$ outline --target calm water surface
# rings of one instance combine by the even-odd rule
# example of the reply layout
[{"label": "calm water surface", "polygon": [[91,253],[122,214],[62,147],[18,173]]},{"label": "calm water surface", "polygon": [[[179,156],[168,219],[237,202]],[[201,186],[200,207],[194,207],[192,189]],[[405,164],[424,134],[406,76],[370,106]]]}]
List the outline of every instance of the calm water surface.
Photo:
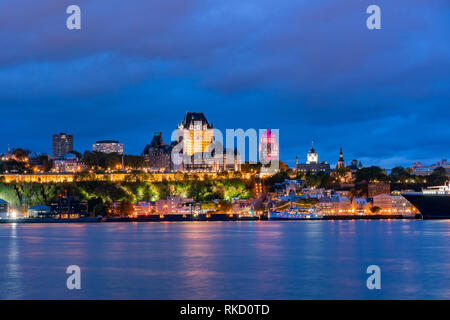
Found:
[{"label": "calm water surface", "polygon": [[[450,299],[450,221],[393,221],[309,221],[287,222],[214,222],[59,224],[0,224],[0,298],[7,299],[215,299]],[[68,290],[66,286],[66,268],[70,265],[79,265],[82,271],[82,290]],[[366,285],[366,267],[372,264],[379,265],[382,273],[381,290],[367,290]]]}]

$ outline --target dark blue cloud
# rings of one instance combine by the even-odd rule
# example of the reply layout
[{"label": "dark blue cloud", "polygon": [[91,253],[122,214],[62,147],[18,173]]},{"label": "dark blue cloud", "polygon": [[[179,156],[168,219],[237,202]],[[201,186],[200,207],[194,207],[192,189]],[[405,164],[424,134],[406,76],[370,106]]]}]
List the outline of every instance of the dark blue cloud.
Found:
[{"label": "dark blue cloud", "polygon": [[[128,153],[140,153],[155,131],[163,131],[166,141],[187,110],[202,111],[217,128],[280,128],[281,158],[292,165],[297,154],[303,160],[313,139],[321,159],[335,164],[339,147],[344,147],[346,160],[362,159],[365,164],[377,164],[385,166],[407,165],[416,160],[431,162],[450,156],[448,147],[450,111],[450,41],[448,37],[450,5],[447,1],[428,2],[417,0],[379,1],[344,0],[340,1],[230,0],[86,1],[38,0],[31,3],[26,0],[3,0],[0,4],[0,108],[5,122],[0,129],[0,150],[20,146],[43,152],[51,151],[51,134],[62,131],[74,133],[76,150],[86,150],[97,139],[120,139]],[[65,28],[66,6],[77,3],[82,12],[82,31],[70,31]],[[365,27],[366,7],[377,3],[382,9],[382,30],[371,31]]]}]

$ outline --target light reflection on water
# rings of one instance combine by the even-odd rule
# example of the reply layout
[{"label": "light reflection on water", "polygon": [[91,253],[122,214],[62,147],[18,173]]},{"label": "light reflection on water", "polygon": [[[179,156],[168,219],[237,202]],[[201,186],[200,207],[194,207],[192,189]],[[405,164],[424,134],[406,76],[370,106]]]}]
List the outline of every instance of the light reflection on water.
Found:
[{"label": "light reflection on water", "polygon": [[[308,221],[286,222],[213,222],[145,223],[60,224],[0,224],[0,298],[5,299],[187,299],[435,299],[450,299],[450,276],[447,271],[450,266],[450,221]],[[82,290],[66,290],[66,267],[73,264],[80,265],[82,272]],[[366,289],[366,267],[372,264],[380,265],[382,274],[382,289],[377,291]]]}]

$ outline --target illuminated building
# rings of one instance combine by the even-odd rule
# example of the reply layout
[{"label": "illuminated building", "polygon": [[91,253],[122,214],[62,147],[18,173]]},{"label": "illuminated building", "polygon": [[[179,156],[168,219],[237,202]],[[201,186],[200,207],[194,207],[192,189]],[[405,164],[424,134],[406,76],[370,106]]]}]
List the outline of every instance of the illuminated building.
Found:
[{"label": "illuminated building", "polygon": [[5,154],[2,155],[1,160],[4,161],[10,161],[25,162],[29,162],[29,158],[26,152],[23,151],[18,154],[17,154],[20,149],[16,149],[11,152],[10,150]]},{"label": "illuminated building", "polygon": [[60,158],[62,157],[73,150],[73,135],[69,135],[64,133],[59,133],[61,134],[54,134],[53,137],[53,157],[56,158]]},{"label": "illuminated building", "polygon": [[144,201],[139,201],[138,203],[134,204],[133,205],[133,212],[135,216],[147,215],[150,214],[153,208],[152,209],[152,204]]},{"label": "illuminated building", "polygon": [[225,171],[234,172],[241,172],[241,157],[237,149],[232,150],[224,148],[220,142],[217,141],[210,144],[207,152],[199,154],[195,154],[188,158],[184,157],[183,170],[186,172],[227,172]]},{"label": "illuminated building", "polygon": [[28,210],[28,217],[31,218],[46,218],[51,217],[51,207],[44,205],[35,205],[37,206],[30,207]]},{"label": "illuminated building", "polygon": [[235,172],[240,172],[241,170],[241,163],[242,161],[241,156],[236,147],[234,150],[224,149],[223,155],[221,159],[218,159],[221,161],[215,161],[213,164],[213,171],[216,172],[222,172],[226,171]]},{"label": "illuminated building", "polygon": [[342,148],[340,148],[339,158],[337,166],[338,169],[341,168],[345,167],[345,163],[344,161]]},{"label": "illuminated building", "polygon": [[368,186],[368,197],[371,198],[377,195],[383,194],[390,193],[390,183],[384,182],[378,182],[374,183],[369,183]]},{"label": "illuminated building", "polygon": [[179,130],[182,130],[179,140],[183,145],[183,156],[191,156],[197,153],[202,153],[207,151],[209,146],[213,141],[214,137],[213,132],[213,126],[207,120],[203,113],[187,112],[182,122],[178,127]]},{"label": "illuminated building", "polygon": [[195,203],[194,203],[193,199],[188,198],[182,199],[178,196],[170,196],[165,200],[156,200],[156,213],[161,215],[170,214],[188,214],[193,213]]},{"label": "illuminated building", "polygon": [[183,161],[182,165],[173,165],[173,170],[177,171],[192,172],[213,172],[236,171],[240,171],[241,167],[241,160],[240,155],[236,149],[231,151],[224,148],[220,142],[214,143],[214,132],[212,124],[209,123],[203,113],[199,113],[187,112],[182,122],[177,128],[182,131],[179,134],[178,143],[182,143],[182,155]]},{"label": "illuminated building", "polygon": [[450,175],[450,162],[447,161],[447,159],[442,159],[442,161],[436,163],[431,165],[424,165],[420,162],[416,162],[412,164],[412,170],[415,175],[427,176],[433,173],[434,169],[441,167],[445,169],[446,169],[447,175]]},{"label": "illuminated building", "polygon": [[43,172],[44,170],[48,170],[50,165],[50,160],[48,154],[32,154],[34,155],[30,155],[28,163],[33,167],[35,172]]},{"label": "illuminated building", "polygon": [[114,140],[104,140],[100,141],[96,141],[96,143],[92,145],[92,150],[95,152],[100,152],[109,154],[110,153],[116,153],[123,154],[123,144],[118,141]]},{"label": "illuminated building", "polygon": [[60,159],[58,159],[54,160],[53,165],[52,172],[61,173],[74,173],[83,171],[85,169],[85,165],[77,158],[77,156],[71,153],[68,153]]},{"label": "illuminated building", "polygon": [[265,190],[264,189],[264,185],[262,180],[258,177],[255,178],[254,187],[254,192],[255,198],[260,198],[263,194]]},{"label": "illuminated building", "polygon": [[260,161],[265,164],[267,164],[270,162],[279,160],[279,149],[276,136],[274,135],[270,129],[267,129],[262,136],[260,140],[259,148],[260,154]]},{"label": "illuminated building", "polygon": [[146,145],[142,154],[145,159],[147,168],[153,171],[168,171],[172,169],[171,154],[171,146],[164,144],[161,132],[155,132],[152,140],[150,144]]},{"label": "illuminated building", "polygon": [[391,193],[380,194],[373,197],[373,206],[381,209],[380,213],[385,214],[410,214],[412,211],[412,207],[411,203],[407,200],[398,192],[395,191]]},{"label": "illuminated building", "polygon": [[9,209],[9,203],[2,199],[0,199],[0,219],[6,219],[8,215]]},{"label": "illuminated building", "polygon": [[329,174],[331,170],[330,169],[330,165],[325,161],[321,163],[319,163],[319,158],[318,154],[314,148],[315,147],[311,147],[311,148],[307,154],[307,158],[306,163],[300,164],[298,162],[298,158],[296,158],[296,165],[294,169],[295,172],[305,174],[316,174],[320,173]]},{"label": "illuminated building", "polygon": [[307,155],[307,160],[306,164],[318,164],[318,155],[313,146],[312,146],[310,150]]},{"label": "illuminated building", "polygon": [[352,207],[352,203],[349,197],[339,193],[336,193],[331,195],[320,198],[319,202],[316,206],[318,210],[324,214],[338,215],[341,214],[350,214]]},{"label": "illuminated building", "polygon": [[[58,173],[53,172],[49,173],[38,173],[32,174],[10,173],[0,173],[0,179],[5,183],[58,183],[73,182],[75,174],[73,173]],[[191,173],[187,172],[180,176],[180,173],[162,173],[160,172],[156,173],[141,174],[140,179],[142,181],[155,182],[188,180],[195,176],[195,180],[203,181],[207,179],[214,180],[218,178],[217,173],[209,172],[199,172]],[[130,173],[92,173],[92,181],[99,181],[122,182],[126,181],[130,175],[135,175]],[[246,180],[252,179],[253,173],[241,173],[238,178]],[[236,178],[237,176],[232,171],[227,173],[228,178]]]},{"label": "illuminated building", "polygon": [[404,214],[408,214],[413,212],[413,206],[406,198],[402,196],[400,192],[396,191],[391,192],[391,197],[392,209],[395,213]]},{"label": "illuminated building", "polygon": [[64,195],[60,194],[57,200],[55,200],[50,204],[51,211],[50,215],[54,218],[59,218],[63,219],[72,218],[78,218],[82,217],[87,216],[87,205],[81,202],[76,198],[72,196],[67,196],[67,191]]},{"label": "illuminated building", "polygon": [[286,179],[286,180],[280,183],[275,183],[275,193],[279,196],[286,196],[295,195],[300,192],[301,187],[303,184],[301,180],[290,180]]}]

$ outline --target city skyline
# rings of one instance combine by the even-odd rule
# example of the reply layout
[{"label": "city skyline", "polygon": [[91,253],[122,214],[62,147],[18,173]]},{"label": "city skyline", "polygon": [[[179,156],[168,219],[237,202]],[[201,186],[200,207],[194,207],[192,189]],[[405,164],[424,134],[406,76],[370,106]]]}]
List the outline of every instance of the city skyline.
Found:
[{"label": "city skyline", "polygon": [[[386,167],[377,163],[377,159],[372,163],[370,159],[366,159],[356,156],[350,157],[347,155],[355,155],[355,151],[345,152],[345,165],[350,164],[354,160],[362,161],[369,160],[367,165],[364,162],[364,166],[379,166],[387,169],[391,169],[397,166],[410,167],[415,163],[421,163],[426,166],[430,166],[439,163],[443,160],[448,159],[445,156],[429,158],[425,160],[414,160],[413,162],[404,164],[395,164],[390,167]],[[76,135],[64,132],[54,133],[50,137],[54,139],[54,136],[62,134],[65,135],[72,136],[73,142],[73,151],[84,153],[86,151],[95,151],[93,149],[94,145],[100,142],[114,142],[118,143],[120,139],[107,139],[103,140],[93,139],[94,143],[86,142],[87,148],[78,148],[77,139]],[[309,146],[304,152],[300,152],[294,159],[283,159],[281,155],[279,159],[290,167],[294,168],[298,159],[298,163],[308,163],[308,157],[311,147],[318,150],[323,148],[317,148],[317,141],[311,141]],[[4,154],[11,150],[17,149],[19,148],[24,149],[36,154],[47,154],[53,157],[53,148],[51,140],[49,145],[50,151],[34,150],[23,145],[15,146],[8,145],[6,150],[0,152],[0,154]],[[319,156],[319,163],[325,162],[330,164],[331,168],[335,168],[338,164],[338,161],[343,148],[339,147],[336,152],[336,159],[329,160],[320,156],[321,152],[316,152]],[[120,144],[124,154],[142,155],[143,151],[135,153],[127,151],[125,142]],[[169,145],[172,141],[169,139],[173,131],[169,133],[165,136],[161,130],[162,137],[165,144]],[[152,137],[153,140],[153,134],[158,133],[158,131],[153,132]],[[282,140],[280,136],[280,145],[282,144]],[[150,143],[151,139],[146,143]],[[142,148],[144,151],[145,145]]]},{"label": "city skyline", "polygon": [[[26,1],[4,1],[7,10],[0,10],[2,52],[0,56],[0,106],[6,121],[0,129],[0,148],[4,153],[9,145],[51,154],[50,136],[61,131],[74,135],[75,150],[87,151],[96,140],[116,139],[124,143],[126,153],[139,155],[156,131],[161,131],[166,142],[186,110],[202,112],[221,130],[229,129],[268,128],[280,129],[280,158],[290,166],[294,165],[296,156],[304,159],[313,139],[320,158],[334,165],[341,146],[347,160],[358,159],[366,166],[373,165],[389,168],[399,165],[408,166],[417,161],[430,164],[450,157],[447,146],[450,136],[448,128],[450,92],[449,66],[450,39],[445,35],[450,26],[446,15],[450,5],[445,1],[436,1],[432,4],[415,1],[382,2],[383,27],[375,31],[365,28],[366,5],[354,1],[294,3],[282,1],[274,11],[271,1],[229,1],[221,4],[169,1],[114,3],[104,9],[101,4],[80,2],[84,16],[82,29],[69,31],[64,24],[66,3],[42,1],[45,9],[27,18],[25,29],[21,11]],[[109,23],[130,16],[126,25]],[[91,12],[103,13],[92,18]]]}]

